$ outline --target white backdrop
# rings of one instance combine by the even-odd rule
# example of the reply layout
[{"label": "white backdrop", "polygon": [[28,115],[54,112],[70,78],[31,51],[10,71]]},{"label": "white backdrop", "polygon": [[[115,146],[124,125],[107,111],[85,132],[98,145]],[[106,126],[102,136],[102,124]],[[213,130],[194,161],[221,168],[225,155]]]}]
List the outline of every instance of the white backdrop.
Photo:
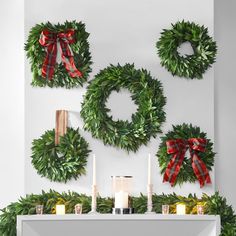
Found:
[{"label": "white backdrop", "polygon": [[215,113],[216,123],[215,121],[216,139],[216,150],[218,154],[216,169],[216,179],[218,187],[222,195],[226,196],[229,201],[234,207],[236,210],[236,190],[234,182],[236,178],[236,170],[235,172],[236,159],[234,154],[235,150],[236,114],[236,85],[235,74],[236,62],[235,58],[236,50],[236,32],[235,27],[236,17],[235,13],[236,9],[236,1],[232,0],[227,0],[223,2],[220,0],[215,0],[215,24],[216,38],[218,45],[219,51],[215,68],[216,75],[215,78],[216,83],[215,86],[215,105],[216,109]]},{"label": "white backdrop", "polygon": [[[191,81],[178,78],[173,79],[170,73],[160,66],[155,47],[155,43],[159,37],[162,29],[170,27],[170,24],[183,19],[206,25],[213,36],[213,0],[181,0],[177,1],[167,0],[150,0],[146,1],[128,0],[50,0],[25,0],[25,39],[27,38],[29,30],[37,23],[48,21],[55,23],[67,20],[82,20],[86,25],[87,31],[91,33],[89,40],[94,64],[90,80],[101,69],[112,63],[117,64],[134,63],[137,68],[145,68],[151,71],[152,75],[162,81],[167,102],[165,109],[167,120],[163,127],[163,132],[171,129],[171,124],[178,124],[183,122],[192,123],[199,126],[208,133],[209,138],[214,139],[214,100],[213,68],[206,72],[202,81],[195,80]],[[26,124],[25,187],[26,193],[34,193],[52,188],[60,191],[69,190],[75,190],[81,192],[89,193],[92,179],[92,168],[91,156],[88,163],[87,174],[77,181],[71,181],[66,184],[51,182],[45,178],[41,178],[31,164],[30,160],[32,139],[40,137],[47,129],[53,129],[55,124],[55,109],[66,109],[70,111],[70,122],[72,126],[82,128],[83,122],[79,116],[81,105],[82,97],[86,90],[86,85],[82,88],[70,90],[63,89],[33,88],[30,85],[32,75],[30,71],[29,61],[25,62],[25,90]],[[212,172],[213,185],[201,190],[198,184],[185,184],[180,188],[172,188],[167,184],[163,184],[156,159],[154,156],[158,148],[159,138],[151,140],[147,147],[143,146],[137,153],[130,153],[103,145],[101,141],[93,139],[88,132],[80,131],[89,143],[91,148],[97,157],[97,163],[98,185],[101,195],[109,195],[111,191],[111,175],[134,175],[134,194],[146,191],[147,167],[147,156],[150,151],[153,158],[153,180],[155,192],[160,193],[176,192],[181,194],[206,192],[211,194],[214,190],[214,177]],[[124,91],[123,96],[114,94],[109,103],[116,117],[129,117],[131,112],[135,110],[128,98],[128,92]]]},{"label": "white backdrop", "polygon": [[23,49],[24,41],[24,1],[21,0],[0,1],[0,26],[1,30],[0,49],[1,52],[0,65],[1,72],[0,77],[1,84],[0,89],[0,122],[0,147],[1,151],[0,160],[0,208],[5,207],[10,201],[15,201],[18,196],[24,194],[24,61],[24,53]]}]

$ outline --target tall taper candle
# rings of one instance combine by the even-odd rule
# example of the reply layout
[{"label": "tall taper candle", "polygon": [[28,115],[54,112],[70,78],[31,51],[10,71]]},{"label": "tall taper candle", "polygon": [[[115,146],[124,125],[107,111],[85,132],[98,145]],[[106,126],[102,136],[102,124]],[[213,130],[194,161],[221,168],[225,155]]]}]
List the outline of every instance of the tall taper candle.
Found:
[{"label": "tall taper candle", "polygon": [[93,156],[93,185],[96,185],[96,158],[94,153]]},{"label": "tall taper candle", "polygon": [[151,155],[149,152],[148,157],[148,185],[152,184],[151,183]]}]

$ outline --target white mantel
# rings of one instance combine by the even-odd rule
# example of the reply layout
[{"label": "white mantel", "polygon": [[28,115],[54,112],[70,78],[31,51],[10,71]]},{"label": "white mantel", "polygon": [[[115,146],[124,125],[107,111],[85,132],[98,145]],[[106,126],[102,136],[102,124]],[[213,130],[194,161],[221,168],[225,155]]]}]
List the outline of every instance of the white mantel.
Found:
[{"label": "white mantel", "polygon": [[118,236],[122,235],[137,236],[154,236],[158,235],[163,236],[220,236],[220,217],[211,215],[163,215],[159,214],[147,215],[140,214],[126,215],[115,215],[107,214],[89,215],[85,214],[79,215],[70,215],[37,215],[17,216],[17,236],[76,236],[81,235],[88,236],[92,236],[96,235],[100,236]]}]

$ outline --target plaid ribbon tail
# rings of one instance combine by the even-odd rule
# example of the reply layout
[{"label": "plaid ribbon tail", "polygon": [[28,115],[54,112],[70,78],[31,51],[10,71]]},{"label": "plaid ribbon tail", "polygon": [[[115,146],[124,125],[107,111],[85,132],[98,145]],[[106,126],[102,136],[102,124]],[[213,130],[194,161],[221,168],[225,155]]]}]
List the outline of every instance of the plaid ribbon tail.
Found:
[{"label": "plaid ribbon tail", "polygon": [[192,161],[192,167],[195,174],[200,184],[201,189],[203,186],[204,188],[205,183],[210,184],[211,184],[211,179],[206,165],[201,159],[198,154],[200,152],[205,152],[207,144],[207,140],[206,139],[198,138],[192,138],[188,140],[190,152],[190,154]]},{"label": "plaid ribbon tail", "polygon": [[169,182],[173,188],[177,177],[180,171],[181,166],[183,162],[186,150],[185,145],[183,140],[170,140],[166,142],[167,148],[167,152],[168,154],[172,154],[172,157],[167,167],[163,177],[163,182]]},{"label": "plaid ribbon tail", "polygon": [[50,31],[43,31],[40,36],[40,40],[39,41],[42,46],[46,47],[46,56],[43,63],[42,68],[42,77],[47,79],[52,80],[54,74],[56,61],[57,51],[57,44],[54,38],[55,36],[54,34],[49,32]]},{"label": "plaid ribbon tail", "polygon": [[70,47],[68,43],[61,40],[60,41],[61,51],[61,55],[62,61],[67,71],[72,78],[81,77],[82,77],[82,72],[77,69],[75,65],[74,58]]},{"label": "plaid ribbon tail", "polygon": [[194,153],[192,157],[192,167],[195,174],[200,184],[201,189],[203,186],[204,188],[205,183],[210,184],[211,184],[211,180],[208,169],[207,168],[204,162],[200,159],[196,153]]}]

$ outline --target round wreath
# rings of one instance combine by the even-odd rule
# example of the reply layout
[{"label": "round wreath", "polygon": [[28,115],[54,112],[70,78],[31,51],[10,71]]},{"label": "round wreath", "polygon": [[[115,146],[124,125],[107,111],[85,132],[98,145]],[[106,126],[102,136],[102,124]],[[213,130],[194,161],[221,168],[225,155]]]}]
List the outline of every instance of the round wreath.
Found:
[{"label": "round wreath", "polygon": [[[54,25],[49,22],[45,23],[38,24],[32,28],[29,34],[25,49],[27,53],[27,56],[30,60],[31,66],[31,70],[33,73],[32,86],[36,86],[43,87],[47,86],[52,87],[62,87],[71,88],[81,86],[87,80],[88,76],[91,71],[91,63],[92,65],[91,57],[89,49],[89,44],[87,40],[89,35],[85,30],[85,26],[82,22],[78,22],[74,21],[70,22],[67,21],[63,24],[59,24]],[[74,34],[73,42],[69,46],[72,53],[75,66],[83,75],[79,77],[72,78],[63,64],[64,63],[55,63],[55,70],[51,79],[44,78],[42,74],[42,70],[45,59],[47,52],[47,47],[42,46],[39,41],[41,33],[46,30],[51,33],[55,33],[55,34],[68,32],[68,30],[72,30]]]},{"label": "round wreath", "polygon": [[[145,69],[136,70],[133,65],[127,64],[123,66],[118,64],[117,66],[111,65],[105,69],[101,70],[89,84],[82,106],[81,115],[84,120],[84,129],[90,131],[91,131],[93,137],[102,139],[104,143],[130,151],[136,151],[143,144],[147,144],[151,137],[156,135],[160,131],[161,124],[165,121],[165,113],[163,110],[166,100],[163,94],[163,89],[161,83],[157,80],[153,79],[150,74]],[[122,120],[114,121],[108,113],[110,111],[106,106],[106,101],[113,90],[118,92],[122,88],[126,88],[131,92],[133,101],[138,107],[137,112],[132,115],[132,122],[124,121]]]},{"label": "round wreath", "polygon": [[37,170],[38,174],[49,179],[53,181],[62,182],[66,182],[72,178],[76,179],[80,176],[86,174],[85,168],[90,150],[88,148],[88,144],[84,138],[79,134],[79,130],[76,130],[72,128],[68,128],[66,134],[60,138],[60,143],[57,145],[55,145],[55,129],[47,131],[38,139],[33,140],[32,145],[32,153],[31,160],[34,167]]},{"label": "round wreath", "polygon": [[[204,152],[198,152],[198,155],[205,164],[208,170],[211,171],[214,164],[214,158],[215,154],[213,151],[213,144],[207,137],[206,133],[202,132],[199,127],[187,124],[183,123],[185,124],[173,126],[173,130],[169,131],[165,136],[161,137],[161,141],[157,155],[161,172],[161,174],[164,174],[170,161],[172,158],[172,154],[167,154],[167,147],[166,142],[171,140],[175,140],[179,139],[186,140],[193,138],[200,138],[206,140],[206,146]],[[194,173],[192,166],[192,160],[187,156],[188,150],[185,154],[184,160],[181,166],[174,185],[178,184],[180,185],[186,182],[194,182],[198,179]]]},{"label": "round wreath", "polygon": [[[203,74],[215,61],[217,50],[216,42],[208,35],[208,29],[203,26],[199,26],[198,24],[183,21],[172,24],[172,28],[163,30],[160,38],[156,45],[161,61],[161,65],[163,66],[174,75],[187,78],[194,79],[194,78],[201,79]],[[181,56],[177,50],[180,45],[185,42],[189,42],[192,47],[194,52],[193,55],[189,55]]]}]

